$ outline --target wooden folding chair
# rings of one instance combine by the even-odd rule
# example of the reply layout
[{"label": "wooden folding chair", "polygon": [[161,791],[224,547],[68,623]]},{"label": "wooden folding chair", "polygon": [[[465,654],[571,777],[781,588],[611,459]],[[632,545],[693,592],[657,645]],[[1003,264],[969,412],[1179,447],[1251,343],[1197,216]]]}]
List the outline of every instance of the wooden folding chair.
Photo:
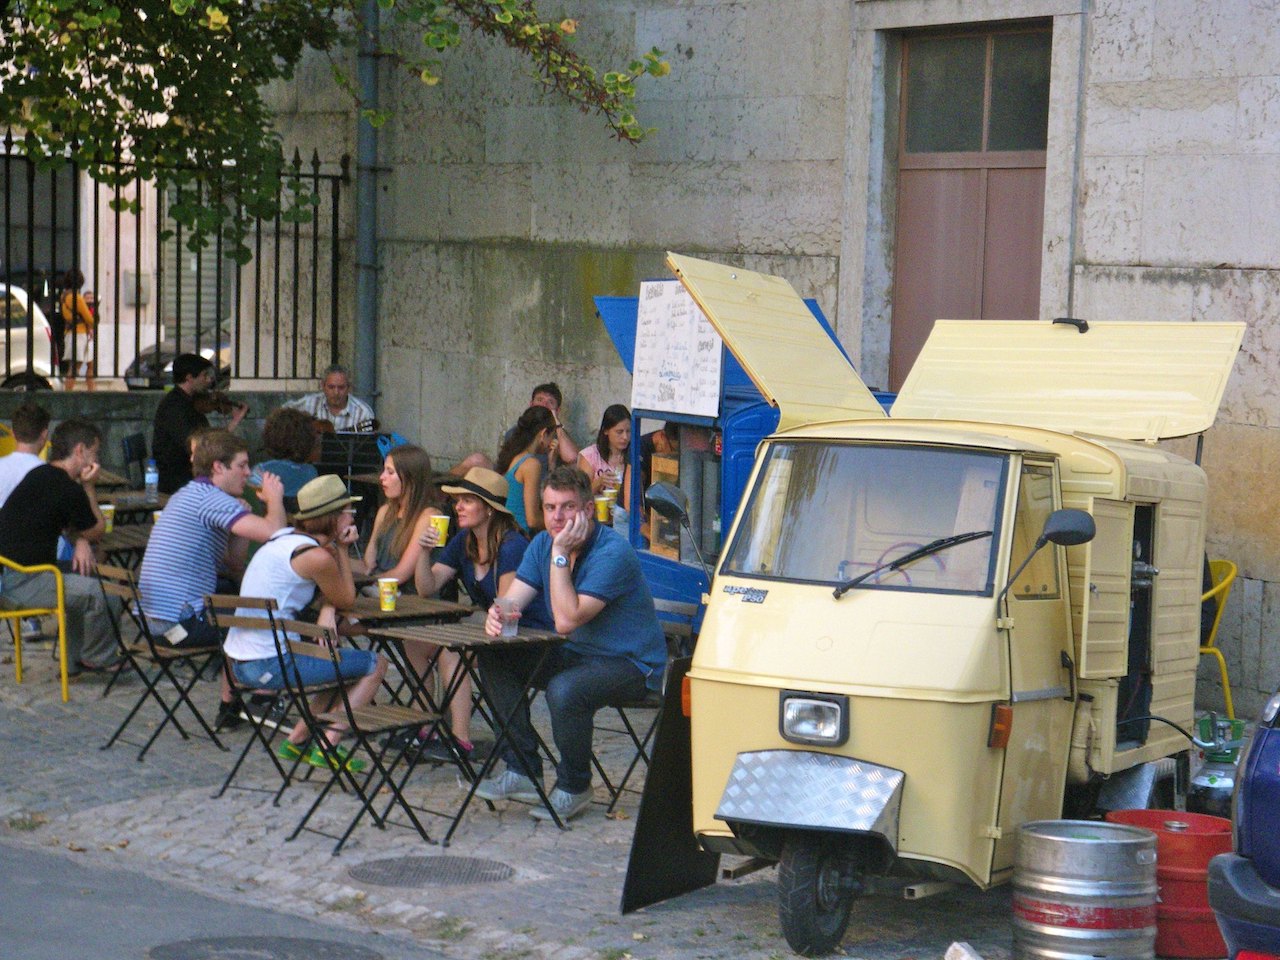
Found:
[{"label": "wooden folding chair", "polygon": [[[220,797],[233,785],[240,789],[275,793],[273,803],[277,803],[299,767],[299,762],[295,760],[287,771],[277,755],[273,743],[279,731],[292,726],[294,713],[288,692],[285,688],[263,690],[242,684],[231,670],[229,661],[224,656],[223,671],[232,691],[247,706],[241,714],[250,726],[250,734],[214,798]],[[253,630],[276,629],[276,604],[273,599],[214,594],[206,596],[205,603],[212,621],[224,634],[234,627]],[[280,787],[243,786],[235,785],[234,781],[255,743],[260,743],[280,777]],[[261,709],[247,709],[254,695],[269,695],[260,705]],[[334,684],[309,687],[309,693],[318,694],[334,688]],[[262,611],[261,615],[241,615],[236,612],[241,609]]]},{"label": "wooden folding chair", "polygon": [[[172,723],[184,740],[191,738],[178,719],[177,713],[184,705],[210,740],[222,751],[227,749],[191,698],[190,693],[207,667],[222,654],[220,646],[174,647],[156,640],[142,611],[141,597],[133,573],[125,568],[99,563],[96,573],[110,612],[109,617],[120,651],[140,678],[144,688],[131,710],[101,749],[108,749],[119,740],[140,747],[137,759],[141,762],[165,727]],[[149,699],[155,700],[163,712],[163,718],[142,745],[123,739],[123,733]],[[136,631],[136,639],[126,640],[122,626],[126,615]],[[123,613],[119,618],[112,609],[111,596],[122,600]],[[165,696],[169,692],[176,696],[172,701]]]},{"label": "wooden folding chair", "polygon": [[20,685],[23,681],[22,648],[22,620],[29,617],[52,616],[56,617],[58,633],[58,658],[60,667],[61,697],[64,703],[69,701],[69,678],[66,635],[64,584],[61,570],[55,565],[50,564],[23,566],[0,555],[0,572],[6,569],[25,574],[48,572],[54,575],[56,590],[54,607],[27,608],[19,609],[10,605],[0,595],[0,619],[8,620],[14,643],[15,680]]},{"label": "wooden folding chair", "polygon": [[[402,793],[414,761],[398,734],[423,728],[436,729],[440,724],[440,715],[395,704],[352,707],[345,683],[336,684],[336,699],[330,709],[314,710],[296,663],[296,657],[329,658],[336,679],[339,675],[338,636],[330,629],[313,624],[287,620],[277,623],[276,642],[290,696],[328,762],[331,776],[287,840],[294,840],[303,829],[337,840],[332,852],[336,857],[359,822],[367,813],[379,828],[385,827],[391,809],[398,806],[424,841],[435,843]],[[334,834],[309,826],[310,819],[336,784],[351,789],[361,806],[342,834]],[[344,737],[352,740],[347,757],[367,757],[371,765],[367,773],[353,771],[346,760],[329,741],[325,734],[336,726],[344,728]],[[375,807],[379,794],[385,789],[391,796],[381,814]],[[397,780],[394,772],[407,760],[405,771]]]},{"label": "wooden folding chair", "polygon": [[[608,705],[617,715],[622,728],[599,725],[599,732],[627,735],[634,749],[627,767],[616,784],[611,781],[597,755],[593,752],[593,764],[611,798],[606,812],[612,813],[622,798],[623,793],[636,770],[642,762],[647,769],[650,761],[649,746],[655,734],[662,707],[669,660],[661,688],[657,691],[648,690],[643,698],[615,702]],[[655,607],[670,650],[675,656],[686,656],[691,652],[696,638],[694,624],[699,608],[697,604],[655,599]],[[643,736],[628,712],[653,710],[653,715],[643,726]]]}]

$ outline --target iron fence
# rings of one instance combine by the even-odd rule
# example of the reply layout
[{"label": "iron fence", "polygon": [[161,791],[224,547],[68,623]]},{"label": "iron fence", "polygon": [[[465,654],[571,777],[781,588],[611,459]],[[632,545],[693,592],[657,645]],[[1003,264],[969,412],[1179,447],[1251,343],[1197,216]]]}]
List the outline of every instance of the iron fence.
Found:
[{"label": "iron fence", "polygon": [[131,387],[161,387],[168,379],[167,366],[178,352],[196,352],[214,361],[222,371],[240,380],[313,379],[339,356],[341,301],[349,291],[341,245],[341,190],[349,180],[348,157],[327,172],[317,153],[307,164],[297,153],[279,178],[279,196],[284,210],[291,195],[305,196],[312,218],[287,222],[282,214],[250,220],[245,241],[252,258],[243,266],[230,257],[230,241],[221,229],[197,252],[187,248],[188,233],[167,213],[173,204],[219,202],[216,176],[184,188],[134,180],[112,187],[93,181],[72,163],[49,169],[27,158],[12,128],[0,142],[0,315],[4,328],[0,388],[59,387],[76,378],[121,378]]}]

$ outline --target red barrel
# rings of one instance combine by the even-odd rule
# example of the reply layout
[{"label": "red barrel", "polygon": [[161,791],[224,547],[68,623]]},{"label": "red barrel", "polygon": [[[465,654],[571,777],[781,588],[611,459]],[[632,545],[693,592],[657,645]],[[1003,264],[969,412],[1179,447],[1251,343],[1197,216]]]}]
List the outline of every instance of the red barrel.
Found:
[{"label": "red barrel", "polygon": [[1208,901],[1207,866],[1212,856],[1232,850],[1231,820],[1207,815],[1167,810],[1122,810],[1107,813],[1105,820],[1151,830],[1157,837],[1157,878],[1158,888],[1156,952],[1161,957],[1190,958],[1220,958],[1228,954]]}]

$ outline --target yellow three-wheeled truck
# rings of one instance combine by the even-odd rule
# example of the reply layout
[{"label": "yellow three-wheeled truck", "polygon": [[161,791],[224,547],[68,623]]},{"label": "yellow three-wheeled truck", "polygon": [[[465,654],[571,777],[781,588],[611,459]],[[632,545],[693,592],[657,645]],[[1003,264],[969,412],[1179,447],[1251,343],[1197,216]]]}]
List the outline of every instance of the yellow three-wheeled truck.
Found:
[{"label": "yellow three-wheeled truck", "polygon": [[1208,487],[1201,467],[1156,445],[1160,439],[1199,434],[1212,424],[1244,332],[1241,324],[939,321],[888,417],[784,280],[673,254],[668,261],[765,397],[780,408],[780,429],[760,445],[751,482],[717,564],[693,661],[674,668],[634,843],[623,907],[628,910],[714,881],[719,853],[778,862],[782,928],[793,950],[811,956],[838,946],[864,875],[887,872],[987,887],[1010,879],[1018,825],[1092,808],[1100,790],[1148,788],[1189,746],[1173,725],[1192,726]]}]

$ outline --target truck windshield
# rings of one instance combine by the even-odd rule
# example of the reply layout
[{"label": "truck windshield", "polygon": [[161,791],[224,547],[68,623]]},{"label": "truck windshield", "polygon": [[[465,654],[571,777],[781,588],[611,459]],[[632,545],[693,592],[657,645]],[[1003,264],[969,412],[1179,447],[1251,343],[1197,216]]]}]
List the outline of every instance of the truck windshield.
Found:
[{"label": "truck windshield", "polygon": [[954,448],[805,442],[771,444],[723,568],[723,573],[752,577],[839,585],[936,541],[975,531],[992,531],[994,535],[977,537],[923,555],[909,563],[879,571],[856,584],[853,589],[891,589],[980,594],[991,594],[1008,457]]}]

